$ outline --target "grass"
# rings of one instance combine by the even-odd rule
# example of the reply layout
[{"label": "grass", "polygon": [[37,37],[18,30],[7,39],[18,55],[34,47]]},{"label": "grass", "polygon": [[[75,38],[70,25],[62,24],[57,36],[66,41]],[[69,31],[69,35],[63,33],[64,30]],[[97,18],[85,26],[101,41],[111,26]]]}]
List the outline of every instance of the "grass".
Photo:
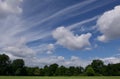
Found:
[{"label": "grass", "polygon": [[0,79],[120,79],[120,76],[98,76],[100,77],[96,76],[92,77],[82,76],[75,76],[61,77],[43,77],[31,76],[25,77],[27,76],[18,76],[20,77],[16,76],[0,76]]}]

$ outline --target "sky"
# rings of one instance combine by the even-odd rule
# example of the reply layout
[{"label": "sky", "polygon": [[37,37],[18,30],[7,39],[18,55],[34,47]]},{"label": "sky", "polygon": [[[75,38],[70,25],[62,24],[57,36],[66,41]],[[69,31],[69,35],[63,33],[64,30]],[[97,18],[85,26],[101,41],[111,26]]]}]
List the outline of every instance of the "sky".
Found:
[{"label": "sky", "polygon": [[9,56],[11,60],[18,59],[24,59],[26,67],[27,66],[37,66],[42,67],[45,65],[49,65],[55,63],[66,66],[82,66],[84,67],[91,63],[93,59],[98,59],[102,60],[105,64],[112,63],[120,63],[120,30],[119,32],[120,26],[120,0],[0,0],[0,54],[5,54]]}]

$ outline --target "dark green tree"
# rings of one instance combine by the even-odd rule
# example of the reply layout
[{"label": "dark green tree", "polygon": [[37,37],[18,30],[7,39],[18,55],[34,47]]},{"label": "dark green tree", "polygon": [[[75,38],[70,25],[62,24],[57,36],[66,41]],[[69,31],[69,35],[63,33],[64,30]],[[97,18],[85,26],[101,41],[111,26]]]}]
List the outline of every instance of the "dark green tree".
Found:
[{"label": "dark green tree", "polygon": [[95,75],[95,71],[94,70],[91,66],[87,66],[86,68],[85,75],[90,76],[94,76]]},{"label": "dark green tree", "polygon": [[82,67],[75,67],[74,72],[73,76],[74,75],[75,76],[82,75],[82,74],[84,70],[84,68]]},{"label": "dark green tree", "polygon": [[40,68],[40,76],[44,76],[45,72],[44,73],[44,68]]},{"label": "dark green tree", "polygon": [[4,54],[3,54],[1,55],[0,56],[0,75],[9,75],[9,70],[10,64],[10,60],[8,56]]},{"label": "dark green tree", "polygon": [[26,67],[26,71],[28,76],[34,76],[34,68],[32,67]]},{"label": "dark green tree", "polygon": [[48,66],[46,64],[43,69],[44,76],[50,76],[50,71]]},{"label": "dark green tree", "polygon": [[75,67],[74,66],[70,66],[69,69],[70,75],[69,73],[70,76],[74,75],[75,69]]},{"label": "dark green tree", "polygon": [[105,71],[107,76],[120,76],[120,63],[116,63],[118,64],[108,64],[106,67],[106,71]]},{"label": "dark green tree", "polygon": [[57,68],[56,73],[55,71],[56,76],[65,76],[65,74],[66,68],[63,66],[59,66],[61,67]]},{"label": "dark green tree", "polygon": [[93,63],[92,61],[91,66],[94,70],[97,76],[98,75],[103,75],[105,65],[104,65],[103,61],[99,60],[93,60]]},{"label": "dark green tree", "polygon": [[49,67],[49,74],[50,72],[49,76],[55,76],[55,73],[58,67],[58,64],[54,63],[56,64],[51,64]]},{"label": "dark green tree", "polygon": [[24,60],[22,59],[17,59],[13,61],[12,64],[12,68],[14,72],[14,75],[25,75],[23,74],[25,71],[24,64]]},{"label": "dark green tree", "polygon": [[37,66],[34,70],[34,74],[35,76],[39,76],[40,74],[40,70]]},{"label": "dark green tree", "polygon": [[65,72],[65,76],[71,76],[71,72],[70,72],[69,68],[66,68]]}]

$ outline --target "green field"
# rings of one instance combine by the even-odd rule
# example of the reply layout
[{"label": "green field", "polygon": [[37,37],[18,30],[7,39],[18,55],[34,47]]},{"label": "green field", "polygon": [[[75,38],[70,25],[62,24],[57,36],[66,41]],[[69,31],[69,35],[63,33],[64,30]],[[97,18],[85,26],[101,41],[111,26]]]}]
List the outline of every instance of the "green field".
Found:
[{"label": "green field", "polygon": [[15,77],[11,76],[0,76],[0,79],[120,79],[120,76],[117,76],[113,77],[115,76],[103,77],[83,77],[79,76],[81,77],[76,76],[78,77],[72,77],[74,76],[70,77],[72,76],[68,77],[39,77],[33,76],[35,77],[31,76],[33,77],[28,76],[30,77],[23,77],[13,76]]}]

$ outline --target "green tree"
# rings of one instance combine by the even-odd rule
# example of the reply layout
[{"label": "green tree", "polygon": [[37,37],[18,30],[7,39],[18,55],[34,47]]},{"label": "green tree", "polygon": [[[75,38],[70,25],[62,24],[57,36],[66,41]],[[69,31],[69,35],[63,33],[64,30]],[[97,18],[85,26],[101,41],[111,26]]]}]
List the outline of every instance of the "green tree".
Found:
[{"label": "green tree", "polygon": [[89,67],[86,67],[85,75],[90,76],[94,76],[95,74],[95,72],[91,66],[87,66]]},{"label": "green tree", "polygon": [[109,76],[120,76],[120,63],[116,63],[118,64],[108,64],[106,67],[106,75]]},{"label": "green tree", "polygon": [[65,74],[66,68],[64,66],[60,66],[59,69],[58,67],[55,73],[57,76],[64,76]]},{"label": "green tree", "polygon": [[70,72],[69,68],[66,68],[65,72],[65,76],[71,76],[71,72]]},{"label": "green tree", "polygon": [[70,66],[69,69],[69,74],[70,76],[74,75],[75,69],[75,67],[74,66]]},{"label": "green tree", "polygon": [[46,64],[43,69],[44,76],[49,76],[50,75],[50,71],[48,66]]},{"label": "green tree", "polygon": [[98,73],[98,75],[102,75],[104,73],[104,69],[105,65],[104,65],[103,61],[99,60],[93,60],[93,63],[92,61],[91,65],[94,70],[97,76]]},{"label": "green tree", "polygon": [[12,64],[12,68],[14,72],[14,75],[24,75],[23,72],[24,71],[25,72],[24,68],[25,70],[24,65],[24,60],[22,59],[18,59],[14,60]]},{"label": "green tree", "polygon": [[24,66],[24,60],[22,59],[15,59],[17,60],[13,60],[12,66],[17,69],[18,68],[23,68]]},{"label": "green tree", "polygon": [[44,74],[44,68],[40,68],[40,76],[44,76],[45,72]]},{"label": "green tree", "polygon": [[49,72],[50,72],[49,76],[55,76],[55,73],[58,67],[58,64],[54,63],[56,64],[51,64],[49,67]]},{"label": "green tree", "polygon": [[75,67],[74,72],[73,76],[74,75],[75,76],[82,75],[82,74],[84,70],[84,68],[82,67]]},{"label": "green tree", "polygon": [[40,74],[40,70],[37,66],[34,70],[34,74],[35,76],[39,76]]},{"label": "green tree", "polygon": [[26,67],[26,71],[28,76],[33,76],[34,75],[33,71],[34,73],[34,68],[32,67]]},{"label": "green tree", "polygon": [[0,75],[8,75],[9,74],[9,70],[10,62],[9,56],[8,56],[4,54],[0,55]]}]

